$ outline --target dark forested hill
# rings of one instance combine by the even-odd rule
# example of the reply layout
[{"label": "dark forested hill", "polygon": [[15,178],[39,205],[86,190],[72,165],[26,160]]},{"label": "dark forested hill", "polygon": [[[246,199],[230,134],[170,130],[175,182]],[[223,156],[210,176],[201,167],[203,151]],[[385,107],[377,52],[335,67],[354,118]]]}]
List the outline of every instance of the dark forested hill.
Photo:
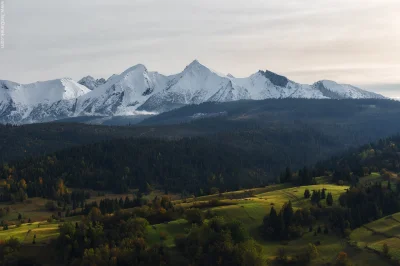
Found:
[{"label": "dark forested hill", "polygon": [[[188,106],[150,119],[140,126],[115,127],[99,126],[71,123],[52,123],[21,126],[0,126],[0,161],[9,163],[15,170],[16,177],[34,181],[39,177],[46,177],[52,180],[63,178],[72,186],[81,186],[119,190],[121,186],[143,186],[144,182],[179,191],[184,188],[193,192],[200,188],[209,189],[211,185],[224,189],[235,189],[240,187],[258,185],[274,179],[287,166],[294,169],[320,161],[349,148],[359,146],[400,132],[400,103],[386,100],[319,100],[286,99],[282,100],[244,101],[228,103],[207,103],[196,106]],[[223,182],[215,184],[208,184],[208,177],[222,175]],[[127,166],[133,175],[121,183],[122,172]],[[187,123],[178,123],[181,117],[192,117]],[[181,139],[184,137],[202,137],[193,139]],[[163,149],[162,157],[156,154]],[[211,164],[210,159],[220,163]],[[154,158],[163,158],[160,162]],[[147,140],[139,140],[145,136]],[[167,171],[164,166],[169,164]],[[85,146],[69,149],[81,145]]]},{"label": "dark forested hill", "polygon": [[152,126],[147,127],[109,126],[92,125],[73,123],[67,123],[44,123],[18,126],[0,125],[0,162],[5,162],[27,157],[44,155],[56,151],[80,145],[98,142],[103,140],[130,137],[154,137],[177,138],[187,136],[195,136],[209,133],[209,129],[205,128],[204,130],[194,126],[177,125],[156,127]]},{"label": "dark forested hill", "polygon": [[384,176],[386,172],[386,177],[388,180],[391,176],[390,172],[395,174],[400,173],[400,134],[364,145],[361,147],[345,153],[339,156],[332,157],[331,159],[320,162],[317,165],[318,168],[334,171],[335,173],[334,178],[349,181],[352,177],[356,179],[367,175],[371,172],[381,172]]},{"label": "dark forested hill", "polygon": [[50,188],[61,178],[71,187],[82,187],[106,190],[111,189],[118,192],[125,191],[128,187],[146,189],[147,184],[158,186],[164,189],[180,192],[185,190],[194,193],[200,193],[200,189],[207,193],[213,186],[223,190],[230,190],[261,185],[273,181],[282,169],[289,165],[295,168],[315,162],[319,157],[325,158],[333,152],[339,150],[340,144],[308,127],[288,128],[283,127],[266,129],[249,128],[236,131],[218,133],[203,137],[184,138],[177,140],[172,140],[149,138],[132,138],[112,140],[77,147],[61,151],[41,157],[12,162],[0,168],[1,178],[6,178],[10,176],[17,180],[24,179],[28,182],[36,183],[41,177]]},{"label": "dark forested hill", "polygon": [[318,122],[335,123],[337,122],[350,124],[365,121],[381,119],[385,120],[396,117],[400,112],[400,102],[391,100],[364,99],[362,100],[334,100],[296,99],[270,99],[266,100],[255,101],[247,100],[221,103],[211,102],[187,106],[146,119],[140,124],[147,125],[174,124],[196,120],[209,117],[223,117],[227,120],[249,120],[256,121],[260,124],[266,124],[272,122],[289,122],[299,120],[306,122]]},{"label": "dark forested hill", "polygon": [[298,124],[294,127],[288,127],[280,125],[272,125],[268,129],[248,124],[239,130],[219,133],[201,137],[183,138],[175,140],[152,138],[129,138],[105,141],[93,144],[85,145],[61,151],[41,157],[28,159],[7,164],[0,168],[0,178],[11,178],[15,180],[23,179],[28,182],[31,189],[29,195],[40,195],[51,196],[59,179],[63,179],[67,185],[73,187],[112,190],[116,192],[123,192],[130,188],[138,188],[144,191],[151,185],[168,191],[181,192],[186,191],[197,195],[209,192],[214,188],[225,191],[262,185],[275,181],[280,172],[287,166],[297,169],[305,165],[310,165],[322,158],[326,158],[333,153],[342,151],[345,147],[342,143],[351,140],[339,137],[335,138],[325,135],[311,127]]},{"label": "dark forested hill", "polygon": [[[32,156],[39,156],[74,146],[98,142],[104,140],[128,137],[159,137],[169,139],[177,139],[190,136],[208,136],[218,133],[235,134],[241,136],[241,142],[231,141],[227,143],[243,149],[258,148],[257,141],[253,141],[254,137],[259,138],[273,139],[269,136],[274,132],[278,134],[290,135],[299,130],[307,129],[313,131],[311,138],[314,134],[321,135],[331,142],[336,143],[334,149],[322,150],[318,155],[331,153],[360,145],[395,134],[400,131],[400,102],[385,100],[324,100],[290,99],[276,99],[259,101],[243,101],[223,103],[210,103],[188,106],[147,119],[139,126],[113,127],[62,122],[58,123],[35,124],[15,127],[0,125],[0,162],[11,161],[21,158]],[[246,138],[250,128],[252,130],[252,137]],[[316,162],[310,159],[305,161],[312,163]],[[291,146],[284,143],[280,143],[285,146]],[[292,152],[299,152],[288,148]]]}]

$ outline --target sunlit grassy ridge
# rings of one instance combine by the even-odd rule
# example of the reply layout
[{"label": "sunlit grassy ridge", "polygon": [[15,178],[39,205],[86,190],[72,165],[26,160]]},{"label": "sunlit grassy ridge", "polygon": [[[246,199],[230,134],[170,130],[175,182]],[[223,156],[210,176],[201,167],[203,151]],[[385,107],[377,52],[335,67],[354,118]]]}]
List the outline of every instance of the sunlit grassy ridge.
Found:
[{"label": "sunlit grassy ridge", "polygon": [[11,227],[7,230],[0,231],[0,240],[7,240],[11,238],[17,238],[21,243],[26,244],[32,244],[35,234],[36,236],[36,243],[46,243],[49,239],[57,237],[59,234],[59,223],[49,223],[45,222],[41,223],[37,222],[30,224],[23,224],[20,226],[15,226]]},{"label": "sunlit grassy ridge", "polygon": [[382,253],[384,243],[387,244],[389,248],[389,255],[396,259],[400,259],[400,213],[398,213],[393,215],[387,216],[378,220],[365,225],[353,231],[350,236],[351,240],[355,243],[361,248],[365,248],[375,250]]}]

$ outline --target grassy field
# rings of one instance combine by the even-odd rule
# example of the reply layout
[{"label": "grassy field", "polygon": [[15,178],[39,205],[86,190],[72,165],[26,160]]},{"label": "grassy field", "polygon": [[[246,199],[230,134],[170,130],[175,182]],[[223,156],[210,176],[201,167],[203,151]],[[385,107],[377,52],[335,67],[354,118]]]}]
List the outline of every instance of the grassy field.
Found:
[{"label": "grassy field", "polygon": [[55,213],[49,211],[45,208],[45,204],[49,200],[41,198],[31,198],[26,201],[22,203],[18,202],[13,204],[1,203],[0,208],[10,207],[10,213],[4,217],[0,218],[3,220],[6,220],[10,222],[14,222],[18,220],[18,215],[21,214],[23,219],[27,220],[31,219],[32,222],[45,220]]},{"label": "grassy field", "polygon": [[400,212],[383,218],[368,224],[364,226],[353,231],[350,238],[358,247],[377,251],[382,253],[383,245],[386,244],[389,246],[389,254],[395,259],[400,260]]},{"label": "grassy field", "polygon": [[[275,206],[278,211],[284,203],[291,200],[294,208],[298,208],[307,206],[311,206],[310,199],[304,199],[304,193],[305,189],[314,190],[321,190],[324,188],[333,195],[335,202],[341,194],[345,192],[348,187],[328,184],[318,184],[318,185],[295,187],[290,187],[279,185],[275,185],[257,189],[252,191],[251,195],[246,197],[246,190],[234,192],[224,193],[220,195],[213,195],[186,200],[186,202],[179,200],[174,202],[187,208],[195,205],[195,202],[206,202],[210,200],[219,199],[221,203],[231,204],[230,205],[209,208],[217,215],[222,216],[229,220],[238,220],[242,222],[255,240],[263,246],[263,253],[266,259],[273,259],[276,255],[279,248],[285,248],[289,254],[295,254],[307,248],[309,243],[318,243],[317,248],[319,252],[318,258],[311,265],[325,265],[333,262],[339,252],[345,251],[354,262],[360,262],[364,265],[390,265],[378,255],[370,250],[351,246],[346,239],[344,239],[332,232],[315,236],[306,229],[302,238],[287,242],[279,242],[265,241],[260,237],[258,229],[262,222],[264,216],[269,213],[271,206]],[[164,243],[170,247],[174,246],[174,237],[176,234],[185,233],[190,227],[186,220],[182,219],[168,223],[149,226],[147,240],[152,244],[160,242],[160,233],[165,232],[168,236]],[[243,194],[243,197],[236,197]],[[394,242],[387,245],[394,245]]]},{"label": "grassy field", "polygon": [[[91,198],[85,201],[88,203],[91,203],[96,201],[98,204],[101,200],[108,199],[115,199],[119,200],[121,197],[124,201],[126,197],[129,197],[132,201],[133,197],[133,196],[137,194],[137,190],[130,193],[119,194],[111,193],[107,193],[103,195],[99,195],[99,193],[98,192],[89,190],[88,192],[91,194]],[[160,197],[165,195],[162,191],[158,190],[155,190],[143,197],[148,200],[153,200],[156,196]],[[176,194],[168,194],[168,198],[169,197],[173,200],[178,200],[179,196]]]},{"label": "grassy field", "polygon": [[236,204],[228,206],[224,206],[212,208],[213,211],[218,215],[227,217],[231,219],[236,219],[242,221],[247,226],[250,231],[253,231],[253,227],[260,225],[264,216],[269,213],[272,206],[278,211],[284,204],[290,200],[295,208],[311,206],[311,202],[310,199],[304,199],[304,193],[305,189],[314,190],[320,190],[324,188],[327,189],[326,193],[331,192],[335,201],[336,201],[340,194],[344,193],[348,187],[346,186],[341,186],[326,184],[322,185],[317,185],[297,187],[287,188],[260,193],[248,198],[246,198],[236,201],[232,201]]},{"label": "grassy field", "polygon": [[247,193],[251,192],[251,194],[256,195],[267,192],[279,190],[293,186],[290,184],[275,184],[277,185],[272,185],[260,188],[249,189],[227,192],[219,194],[215,194],[204,196],[193,198],[188,198],[174,201],[175,204],[179,204],[205,201],[226,199],[232,199],[245,198],[249,197]]},{"label": "grassy field", "polygon": [[184,234],[186,230],[191,228],[191,225],[184,219],[179,219],[181,220],[176,220],[168,223],[162,224],[152,225],[148,226],[147,231],[148,231],[147,240],[151,246],[152,245],[158,243],[161,241],[160,236],[161,233],[166,233],[167,239],[164,240],[164,244],[168,247],[172,247],[176,244],[174,244],[174,239],[177,234]]},{"label": "grassy field", "polygon": [[11,237],[16,238],[23,244],[31,244],[35,234],[36,236],[36,244],[44,243],[42,244],[47,243],[49,239],[57,237],[59,234],[59,223],[50,223],[44,222],[40,223],[36,222],[31,224],[23,224],[17,227],[15,226],[10,227],[8,230],[4,230],[0,231],[0,240],[7,240],[11,238]]},{"label": "grassy field", "polygon": [[[304,199],[304,189],[315,190],[327,189],[326,193],[331,192],[335,200],[349,188],[346,186],[341,186],[326,184],[298,187],[291,187],[287,185],[272,185],[267,187],[254,189],[249,195],[249,190],[244,190],[200,197],[195,199],[179,200],[174,202],[186,208],[194,206],[200,202],[206,202],[217,199],[223,204],[229,204],[231,205],[208,208],[219,216],[223,216],[229,220],[238,220],[242,222],[253,237],[262,245],[266,259],[270,259],[275,256],[279,248],[284,247],[290,253],[295,253],[306,248],[309,243],[314,243],[319,241],[322,244],[318,247],[320,254],[314,265],[331,262],[333,261],[337,253],[343,250],[347,247],[347,242],[339,238],[333,234],[315,236],[311,233],[306,232],[303,238],[280,245],[281,243],[265,241],[259,236],[258,227],[260,226],[265,215],[269,213],[272,206],[279,210],[283,204],[291,200],[295,208],[307,206],[311,206],[310,199]],[[190,227],[186,220],[182,219],[168,223],[149,226],[147,239],[152,244],[160,242],[160,232],[167,232],[168,238],[163,242],[170,247],[174,246],[174,236],[181,233],[185,233]]]},{"label": "grassy field", "polygon": [[278,249],[283,247],[291,254],[296,253],[307,247],[309,243],[314,243],[319,241],[321,244],[318,248],[320,255],[315,262],[315,266],[324,263],[331,262],[338,252],[342,251],[346,245],[342,240],[335,235],[319,235],[315,236],[311,233],[305,231],[305,235],[300,239],[288,242],[281,246],[281,243],[265,241],[260,237],[258,229],[265,215],[269,214],[271,207],[274,206],[279,211],[283,204],[290,200],[295,208],[311,206],[310,199],[304,199],[304,191],[308,188],[311,192],[314,190],[321,190],[324,188],[329,192],[333,194],[334,200],[337,200],[340,194],[344,193],[348,187],[327,184],[319,185],[273,189],[269,191],[264,191],[251,197],[239,200],[237,204],[229,206],[224,206],[212,208],[213,211],[218,215],[241,221],[249,231],[252,237],[262,244],[266,258],[270,259],[276,255]]}]

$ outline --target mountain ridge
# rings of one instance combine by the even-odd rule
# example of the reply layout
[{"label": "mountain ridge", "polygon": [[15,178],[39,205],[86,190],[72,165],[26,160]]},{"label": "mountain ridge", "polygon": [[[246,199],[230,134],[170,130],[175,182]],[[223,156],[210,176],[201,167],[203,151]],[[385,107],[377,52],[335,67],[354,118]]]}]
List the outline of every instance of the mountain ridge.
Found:
[{"label": "mountain ridge", "polygon": [[0,80],[0,122],[20,124],[51,121],[70,117],[91,116],[104,116],[150,114],[160,113],[191,104],[199,104],[205,102],[225,102],[241,100],[252,100],[292,98],[333,99],[362,99],[369,98],[384,99],[384,96],[363,90],[347,84],[339,84],[333,81],[324,80],[318,81],[311,85],[297,83],[283,76],[267,70],[260,70],[248,77],[237,78],[229,74],[225,75],[211,69],[202,64],[198,60],[194,60],[180,73],[167,76],[149,70],[142,64],[134,65],[118,75],[113,75],[107,79],[96,79],[90,76],[86,76],[77,82],[69,78],[65,78],[28,84],[21,84],[9,81]]}]

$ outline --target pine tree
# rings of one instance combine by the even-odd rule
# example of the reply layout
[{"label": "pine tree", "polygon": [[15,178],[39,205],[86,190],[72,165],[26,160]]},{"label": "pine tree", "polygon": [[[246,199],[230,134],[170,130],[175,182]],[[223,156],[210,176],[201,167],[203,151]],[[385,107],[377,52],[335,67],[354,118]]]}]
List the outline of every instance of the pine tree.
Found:
[{"label": "pine tree", "polygon": [[396,190],[397,194],[400,194],[400,182],[396,183]]},{"label": "pine tree", "polygon": [[292,173],[289,167],[286,167],[285,176],[284,175],[285,182],[291,182],[292,180]]},{"label": "pine tree", "polygon": [[324,199],[326,198],[326,192],[325,194],[326,189],[324,187],[321,192],[321,197],[319,198]]},{"label": "pine tree", "polygon": [[283,216],[285,227],[286,228],[288,228],[291,224],[293,216],[293,210],[291,201],[288,202],[288,203],[283,206],[283,211],[282,209]]},{"label": "pine tree", "polygon": [[131,207],[131,203],[129,198],[127,195],[124,202],[124,208],[126,209]]},{"label": "pine tree", "polygon": [[270,223],[273,228],[277,227],[278,217],[277,213],[274,207],[272,207],[270,211],[269,218]]},{"label": "pine tree", "polygon": [[309,190],[310,189],[306,189],[304,193],[304,198],[308,199],[309,197],[310,199],[311,194]]},{"label": "pine tree", "polygon": [[389,246],[385,243],[384,242],[382,252],[385,257],[389,257]]},{"label": "pine tree", "polygon": [[318,203],[320,200],[321,196],[321,192],[319,189],[318,191],[314,190],[313,191],[311,198],[311,202],[316,203]]},{"label": "pine tree", "polygon": [[326,202],[328,206],[332,206],[333,204],[333,197],[331,193],[328,193],[326,200]]}]

